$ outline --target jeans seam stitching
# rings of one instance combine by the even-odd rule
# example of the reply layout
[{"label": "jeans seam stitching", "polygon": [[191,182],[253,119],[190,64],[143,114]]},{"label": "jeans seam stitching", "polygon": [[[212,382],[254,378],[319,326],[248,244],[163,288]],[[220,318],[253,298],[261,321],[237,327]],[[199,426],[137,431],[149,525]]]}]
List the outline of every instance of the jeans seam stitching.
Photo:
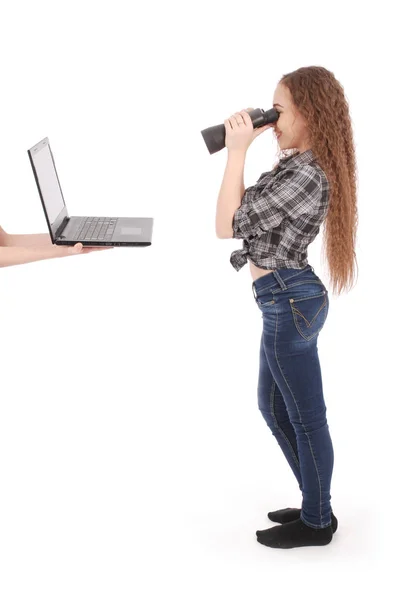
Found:
[{"label": "jeans seam stitching", "polygon": [[[269,292],[274,295],[283,292],[289,291],[301,285],[308,283],[316,283],[316,280],[303,280],[295,284],[288,286],[284,289],[280,287],[269,286],[261,289],[257,291],[255,289],[256,295],[255,299],[259,298],[263,292]],[[325,292],[321,293],[309,297],[305,297],[295,300],[300,301],[308,299],[316,298],[317,297],[321,297],[326,294],[327,297],[327,291],[325,288]]]},{"label": "jeans seam stitching", "polygon": [[321,297],[326,296],[326,292],[324,290],[324,292],[317,294],[312,295],[307,297],[298,298],[294,298],[294,302],[300,302],[304,300],[307,300]]},{"label": "jeans seam stitching", "polygon": [[[307,341],[309,341],[316,337],[320,332],[324,326],[324,322],[323,324],[315,333],[310,336],[307,336],[302,333],[295,318],[294,314],[294,310],[292,306],[292,303],[290,303],[291,308],[293,317],[293,320],[297,330],[302,337]],[[327,297],[326,300],[319,311],[327,305]],[[305,317],[300,313],[303,318],[305,319]]]},{"label": "jeans seam stitching", "polygon": [[[277,385],[275,381],[273,379],[272,390],[270,396],[271,401],[270,403],[271,411],[275,424],[277,428],[280,432],[285,440],[298,467],[300,470],[300,465],[297,457],[288,438],[284,432],[278,424],[278,423],[275,412],[274,411],[274,394],[275,386]],[[300,478],[302,482],[302,480],[301,473],[300,474]]]},{"label": "jeans seam stitching", "polygon": [[[304,272],[305,269],[307,269],[307,267],[304,267],[304,268],[300,270],[300,272],[293,275],[292,275],[285,280],[282,281],[285,283],[291,279],[298,276],[300,273]],[[269,289],[272,287],[276,287],[274,286],[267,286],[258,291],[264,291],[265,289]],[[278,290],[282,289],[281,286],[278,286]],[[311,282],[316,282],[316,280],[311,280]],[[302,283],[304,283],[303,281]]]},{"label": "jeans seam stitching", "polygon": [[[320,523],[322,520],[322,496],[320,476],[317,467],[310,439],[302,419],[299,409],[298,404],[286,378],[283,372],[278,358],[277,351],[277,331],[278,319],[277,306],[276,308],[276,323],[275,332],[274,349],[276,360],[282,376],[290,392],[293,399],[298,412],[299,418],[305,434],[307,438],[310,449],[311,454],[313,459],[316,471],[319,484],[320,504],[319,502],[320,516]],[[302,474],[301,474],[301,478],[303,481]]]},{"label": "jeans seam stitching", "polygon": [[308,327],[310,327],[326,304],[326,298],[325,300],[320,307],[313,318],[310,322],[308,320],[296,306],[293,306],[293,303],[291,303],[291,308],[305,320],[308,325]]},{"label": "jeans seam stitching", "polygon": [[318,529],[325,528],[331,525],[332,523],[332,521],[330,521],[327,525],[323,525],[319,527],[315,526],[317,525],[312,524],[303,517],[300,519],[307,525],[315,529]]}]

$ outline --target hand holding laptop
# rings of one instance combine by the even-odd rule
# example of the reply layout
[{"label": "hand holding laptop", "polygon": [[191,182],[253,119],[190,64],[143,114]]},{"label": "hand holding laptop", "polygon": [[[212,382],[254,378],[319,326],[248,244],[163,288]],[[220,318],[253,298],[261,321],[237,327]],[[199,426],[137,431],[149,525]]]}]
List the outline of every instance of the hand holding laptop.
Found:
[{"label": "hand holding laptop", "polygon": [[80,242],[72,246],[55,246],[60,249],[63,253],[63,255],[86,254],[90,252],[104,250],[114,249],[114,246],[92,247],[88,246],[84,247],[82,243]]},{"label": "hand holding laptop", "polygon": [[79,242],[72,246],[62,246],[53,244],[51,238],[46,234],[28,234],[12,235],[7,233],[0,226],[0,267],[19,265],[52,258],[59,258],[69,256],[76,254],[86,254],[96,250],[111,249],[114,247],[104,246],[99,247],[85,246]]}]

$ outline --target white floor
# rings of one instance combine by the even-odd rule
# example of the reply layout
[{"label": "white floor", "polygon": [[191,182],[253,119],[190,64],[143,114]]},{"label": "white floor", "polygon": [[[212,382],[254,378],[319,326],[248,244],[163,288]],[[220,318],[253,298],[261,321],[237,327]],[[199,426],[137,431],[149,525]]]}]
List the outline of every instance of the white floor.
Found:
[{"label": "white floor", "polygon": [[133,408],[115,397],[112,408],[105,399],[80,401],[61,396],[57,403],[42,398],[22,415],[17,393],[2,413],[14,435],[3,434],[1,445],[1,490],[0,505],[1,599],[8,600],[31,598],[52,599],[149,599],[161,598],[218,600],[269,597],[273,594],[283,598],[338,598],[342,592],[360,598],[383,584],[381,572],[386,554],[379,531],[379,514],[372,496],[367,498],[363,492],[369,485],[368,472],[361,468],[356,479],[353,475],[355,456],[347,457],[338,440],[332,490],[333,509],[339,521],[338,530],[329,546],[281,550],[264,547],[256,541],[255,530],[275,526],[266,516],[267,511],[301,504],[295,479],[258,412],[236,408],[230,418],[216,407],[215,418],[208,426],[206,414],[199,413],[195,428],[184,409],[180,416],[173,407],[174,400],[157,414],[151,403],[142,405],[142,419],[136,420]]}]

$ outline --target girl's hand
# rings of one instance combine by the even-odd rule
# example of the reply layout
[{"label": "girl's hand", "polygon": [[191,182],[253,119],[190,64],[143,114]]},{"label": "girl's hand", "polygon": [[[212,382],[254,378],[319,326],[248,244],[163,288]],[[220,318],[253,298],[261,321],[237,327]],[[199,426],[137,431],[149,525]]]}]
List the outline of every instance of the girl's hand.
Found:
[{"label": "girl's hand", "polygon": [[84,247],[82,243],[79,242],[73,246],[67,246],[63,248],[63,249],[67,255],[82,254],[86,254],[95,251],[114,249],[114,246],[104,246],[92,247],[86,246]]},{"label": "girl's hand", "polygon": [[253,140],[269,128],[273,127],[273,123],[254,129],[251,118],[248,113],[254,109],[248,108],[236,113],[224,121],[226,132],[226,146],[228,150],[238,150],[246,152]]}]

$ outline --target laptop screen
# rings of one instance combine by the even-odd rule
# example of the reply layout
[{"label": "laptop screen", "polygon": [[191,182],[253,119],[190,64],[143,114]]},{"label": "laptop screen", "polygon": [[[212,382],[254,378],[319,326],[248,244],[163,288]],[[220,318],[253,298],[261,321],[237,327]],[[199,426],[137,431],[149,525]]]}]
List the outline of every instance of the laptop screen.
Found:
[{"label": "laptop screen", "polygon": [[48,224],[54,234],[65,215],[68,217],[63,196],[56,170],[48,138],[45,138],[28,151],[42,203],[47,218]]}]

